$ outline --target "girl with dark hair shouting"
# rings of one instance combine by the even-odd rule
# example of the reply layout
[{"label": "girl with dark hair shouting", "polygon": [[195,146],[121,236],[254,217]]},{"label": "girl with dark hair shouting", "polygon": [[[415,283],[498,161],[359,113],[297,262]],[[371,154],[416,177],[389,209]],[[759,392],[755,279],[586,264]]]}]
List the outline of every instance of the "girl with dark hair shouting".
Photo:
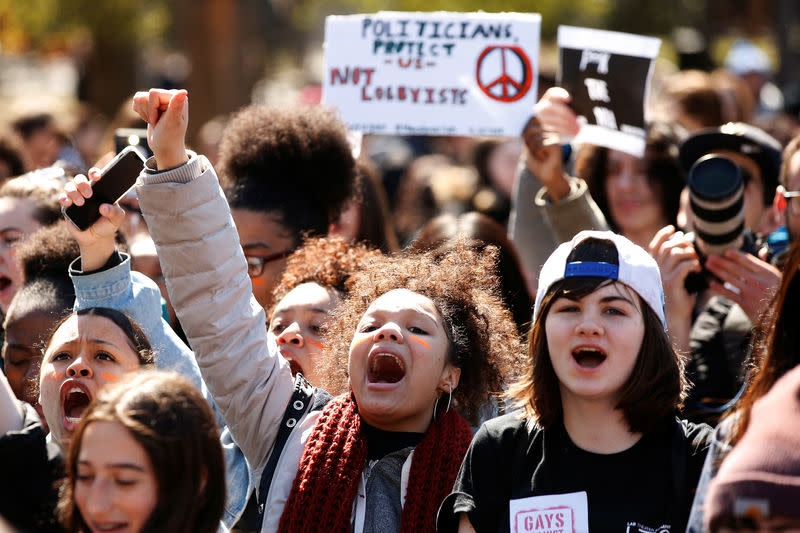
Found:
[{"label": "girl with dark hair shouting", "polygon": [[[646,251],[614,232],[582,232],[555,250],[541,270],[529,346],[529,358],[522,379],[509,389],[508,397],[522,410],[487,422],[477,433],[461,467],[453,492],[446,500],[439,515],[440,531],[516,531],[515,525],[572,521],[574,531],[634,532],[683,531],[707,447],[708,428],[676,419],[677,406],[684,394],[683,368],[666,335],[661,281],[658,266]],[[547,509],[560,509],[568,514],[556,516]]]}]

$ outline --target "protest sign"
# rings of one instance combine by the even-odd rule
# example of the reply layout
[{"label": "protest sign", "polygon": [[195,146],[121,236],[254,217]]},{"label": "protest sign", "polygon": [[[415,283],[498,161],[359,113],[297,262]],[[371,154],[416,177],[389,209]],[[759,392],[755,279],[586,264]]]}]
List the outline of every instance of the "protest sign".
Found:
[{"label": "protest sign", "polygon": [[375,14],[327,17],[325,31],[325,60],[322,102],[337,109],[342,119],[350,129],[370,133],[413,135],[482,135],[518,137],[531,114],[537,95],[540,18],[539,14],[435,13],[380,12]]},{"label": "protest sign", "polygon": [[566,26],[560,26],[558,30],[559,62],[559,84],[569,92],[572,98],[570,105],[578,116],[581,126],[580,133],[573,139],[577,143],[591,143],[627,152],[640,157],[644,154],[646,132],[644,118],[644,102],[653,68],[653,61],[658,53],[661,41],[657,38],[608,31]]},{"label": "protest sign", "polygon": [[577,492],[564,494],[539,496],[510,500],[509,504],[510,528],[510,533],[588,533],[588,501],[586,492]]}]

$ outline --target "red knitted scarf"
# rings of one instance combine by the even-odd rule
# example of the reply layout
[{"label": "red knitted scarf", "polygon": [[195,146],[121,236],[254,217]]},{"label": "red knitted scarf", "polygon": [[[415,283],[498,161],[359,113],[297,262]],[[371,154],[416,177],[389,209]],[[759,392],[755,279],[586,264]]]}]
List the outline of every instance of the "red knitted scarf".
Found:
[{"label": "red knitted scarf", "polygon": [[[294,484],[281,518],[279,532],[325,531],[349,533],[353,501],[356,496],[361,474],[366,462],[367,444],[361,429],[362,421],[355,401],[351,394],[337,396],[326,405],[305,447]],[[402,511],[400,532],[435,532],[436,514],[441,503],[451,491],[460,465],[472,438],[470,427],[466,420],[452,410],[438,416],[414,451],[404,507]]]}]

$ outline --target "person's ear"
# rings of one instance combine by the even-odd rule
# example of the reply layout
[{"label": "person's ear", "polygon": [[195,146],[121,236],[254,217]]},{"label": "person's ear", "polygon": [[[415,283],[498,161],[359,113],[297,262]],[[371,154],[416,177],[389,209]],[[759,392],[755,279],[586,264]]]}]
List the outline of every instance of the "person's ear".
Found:
[{"label": "person's ear", "polygon": [[452,393],[457,388],[460,379],[461,369],[451,364],[447,364],[442,375],[438,389],[445,393]]}]

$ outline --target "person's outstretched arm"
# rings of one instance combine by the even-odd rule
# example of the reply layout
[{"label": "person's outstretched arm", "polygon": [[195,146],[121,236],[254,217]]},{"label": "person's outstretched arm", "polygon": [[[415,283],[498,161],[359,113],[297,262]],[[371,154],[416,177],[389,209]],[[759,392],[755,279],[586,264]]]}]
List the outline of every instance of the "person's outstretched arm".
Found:
[{"label": "person's outstretched arm", "polygon": [[252,288],[237,232],[216,175],[207,159],[188,153],[185,148],[185,135],[188,122],[188,94],[184,91],[167,91],[155,89],[134,96],[134,108],[148,123],[148,141],[154,154],[139,179],[137,190],[141,208],[157,249],[172,303],[194,351],[202,374],[235,439],[255,469],[265,462],[293,389],[293,380],[287,363],[268,348],[265,313],[252,295]]},{"label": "person's outstretched arm", "polygon": [[509,222],[509,236],[518,248],[532,292],[535,293],[535,275],[557,244],[570,240],[578,232],[585,229],[608,229],[607,221],[589,193],[585,182],[569,176],[564,170],[561,140],[563,135],[574,135],[579,127],[576,116],[568,106],[569,94],[562,88],[550,88],[534,107],[534,116],[528,121],[521,135],[526,145],[521,163],[518,167],[512,202],[512,210]]},{"label": "person's outstretched arm", "polygon": [[153,90],[136,94],[133,107],[148,123],[148,142],[155,155],[148,162],[137,183],[137,192],[142,210],[158,252],[171,300],[193,350],[203,378],[234,437],[253,467],[263,464],[274,441],[276,431],[293,390],[293,380],[287,364],[268,349],[264,311],[252,297],[246,264],[229,210],[212,167],[205,158],[186,151],[184,138],[188,121],[188,101],[186,91]]},{"label": "person's outstretched arm", "polygon": [[[81,231],[73,225],[69,225],[70,232],[79,245],[81,256],[70,265],[70,274],[76,293],[75,309],[94,307],[112,308],[124,313],[136,322],[146,334],[155,353],[156,367],[160,370],[176,372],[190,380],[197,388],[206,392],[193,353],[162,318],[160,312],[160,293],[155,283],[142,273],[131,271],[129,255],[117,253],[115,235],[124,219],[124,211],[118,205],[104,204],[100,206],[101,216],[88,230]],[[100,171],[92,167],[87,176],[79,175],[67,185],[61,199],[63,205],[69,205],[72,201],[66,191],[77,192],[82,196],[91,194],[90,180],[100,179]]]},{"label": "person's outstretched arm", "polygon": [[[220,431],[225,459],[227,495],[223,522],[230,528],[236,521],[244,509],[250,488],[250,476],[248,466],[242,452],[233,440],[229,429],[202,378],[193,353],[162,317],[160,295],[157,285],[145,275],[131,270],[130,258],[116,250],[115,235],[124,218],[124,212],[118,205],[102,204],[100,208],[102,217],[84,232],[70,226],[71,233],[79,244],[81,256],[70,265],[70,274],[76,293],[75,309],[94,307],[112,308],[124,313],[135,321],[145,333],[155,353],[155,366],[160,370],[175,372],[190,380],[201,392],[214,411]],[[92,194],[86,176],[77,176],[64,190],[82,196]],[[89,179],[100,179],[99,171],[94,168],[89,171]],[[62,196],[62,203],[68,206],[72,201],[66,194]]]}]

